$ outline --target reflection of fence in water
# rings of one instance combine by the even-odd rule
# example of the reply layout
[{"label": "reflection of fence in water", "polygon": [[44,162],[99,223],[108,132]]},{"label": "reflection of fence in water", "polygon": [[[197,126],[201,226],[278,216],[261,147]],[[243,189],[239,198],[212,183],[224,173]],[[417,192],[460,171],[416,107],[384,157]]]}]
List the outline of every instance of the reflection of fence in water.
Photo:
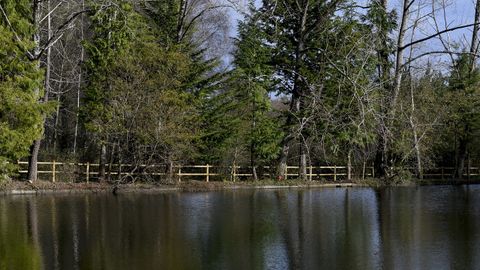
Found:
[{"label": "reflection of fence in water", "polygon": [[[252,177],[251,168],[249,167],[236,166],[234,170],[231,166],[193,165],[174,166],[173,175],[177,181],[188,180],[219,181],[228,179],[233,181],[247,179]],[[80,179],[87,182],[98,177],[99,172],[99,164],[93,163],[78,163],[50,161],[52,162],[38,162],[38,173],[40,179],[55,181],[67,179]],[[106,164],[106,176],[113,179],[118,179],[119,174],[122,178],[131,180],[144,177],[154,180],[160,180],[167,176],[165,165]],[[349,178],[347,166],[308,166],[306,175],[309,180],[324,180],[331,181],[344,180]],[[431,169],[424,173],[424,178],[439,179],[446,179],[451,178],[455,170],[453,167],[441,167]],[[365,167],[365,171],[363,168],[351,168],[351,176],[360,178],[375,177],[374,171],[373,167]],[[285,174],[287,179],[294,179],[298,177],[299,171],[299,166],[287,166],[287,170]],[[464,174],[466,178],[480,176],[480,167],[467,167]],[[262,171],[263,178],[272,178],[273,176],[269,167],[264,167]],[[20,168],[19,173],[23,175],[27,173],[26,167],[28,163],[24,161],[19,161]]]}]

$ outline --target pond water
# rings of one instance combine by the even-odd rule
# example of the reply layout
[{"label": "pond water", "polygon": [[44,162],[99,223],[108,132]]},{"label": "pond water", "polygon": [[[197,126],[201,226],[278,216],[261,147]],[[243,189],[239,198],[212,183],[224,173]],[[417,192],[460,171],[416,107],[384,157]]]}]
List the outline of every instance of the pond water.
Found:
[{"label": "pond water", "polygon": [[252,190],[199,193],[123,194],[116,196],[110,194],[46,196],[0,196],[0,269],[116,269],[321,269],[480,269],[480,186],[438,186],[414,188],[391,188],[378,191],[367,188],[352,188],[266,191]]}]

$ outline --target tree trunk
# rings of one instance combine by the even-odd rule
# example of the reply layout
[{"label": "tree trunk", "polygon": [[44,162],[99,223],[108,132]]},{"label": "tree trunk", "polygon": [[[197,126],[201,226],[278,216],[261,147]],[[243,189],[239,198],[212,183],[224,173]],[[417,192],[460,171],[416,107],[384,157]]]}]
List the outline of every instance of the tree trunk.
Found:
[{"label": "tree trunk", "polygon": [[410,125],[412,129],[414,146],[416,159],[416,174],[419,179],[423,179],[422,157],[421,153],[420,142],[419,138],[418,137],[417,126],[414,119],[414,115],[416,110],[412,82],[410,82],[411,108],[411,114],[409,118]]},{"label": "tree trunk", "polygon": [[420,146],[420,142],[418,138],[417,129],[416,131],[416,126],[413,122],[413,120],[411,116],[410,118],[410,122],[412,127],[414,139],[414,145],[416,156],[416,160],[417,166],[416,171],[417,176],[419,179],[423,179],[423,175],[422,158]]},{"label": "tree trunk", "polygon": [[[378,128],[378,140],[374,164],[374,168],[377,177],[381,178],[386,176],[386,172],[388,167],[387,148],[387,121],[386,116],[387,112],[385,104],[388,102],[386,97],[390,89],[390,83],[391,79],[390,70],[390,58],[389,60],[390,51],[388,39],[388,29],[386,29],[384,25],[379,24],[377,26],[379,34],[380,45],[377,49],[377,53],[379,62],[378,69],[378,74],[385,96],[383,101],[384,105],[381,109],[380,113],[382,116],[381,122]],[[378,3],[387,17],[387,0],[380,0]]]},{"label": "tree trunk", "polygon": [[100,153],[99,172],[99,181],[103,183],[106,180],[105,175],[106,170],[105,170],[107,159],[107,148],[105,143],[102,143],[101,146]]},{"label": "tree trunk", "polygon": [[463,177],[465,162],[467,155],[468,147],[467,149],[468,144],[468,140],[466,138],[462,137],[459,142],[458,154],[456,163],[455,176],[456,179],[462,179]]},{"label": "tree trunk", "polygon": [[[30,148],[30,154],[28,160],[28,180],[33,182],[37,180],[38,174],[38,156],[41,143],[41,137],[40,139],[35,140]],[[33,26],[36,30],[33,36],[33,40],[35,45],[34,52],[34,56],[37,57],[40,55],[40,30],[39,23],[41,18],[40,7],[40,0],[33,0],[32,6],[33,22]],[[48,98],[48,87],[45,91],[44,98]],[[39,96],[40,90],[36,88],[36,95]],[[40,70],[40,62],[38,60],[37,69]],[[43,134],[43,129],[44,121],[42,121],[42,136]],[[49,35],[51,35],[51,30],[49,26]],[[49,65],[47,65],[47,72],[49,72]],[[39,103],[41,100],[39,97]]]},{"label": "tree trunk", "polygon": [[237,167],[238,151],[238,147],[235,147],[233,159],[232,164],[231,172],[231,176],[232,182],[235,182],[237,177]]},{"label": "tree trunk", "polygon": [[[75,120],[74,135],[73,150],[73,154],[76,154],[78,142],[79,119],[80,105],[81,79],[82,81],[82,70],[80,67],[78,77],[77,91],[76,102],[76,113]],[[83,16],[82,14],[82,20],[80,24],[81,34],[81,41],[85,40],[84,39],[84,35]],[[80,61],[82,64],[84,60],[84,46],[81,46],[81,50]],[[82,0],[82,10],[85,10],[85,2],[86,1]]]},{"label": "tree trunk", "polygon": [[407,29],[407,23],[409,16],[409,10],[410,4],[409,6],[410,0],[404,0],[402,16],[400,24],[399,34],[397,40],[396,60],[395,64],[394,77],[394,82],[393,89],[392,98],[390,106],[390,112],[392,116],[391,119],[395,119],[396,110],[398,97],[400,92],[403,75],[403,57],[404,49],[403,47],[404,43],[404,39]]},{"label": "tree trunk", "polygon": [[[290,106],[290,113],[287,119],[287,125],[290,129],[290,134],[287,134],[282,143],[282,149],[280,159],[280,163],[278,167],[278,176],[279,180],[285,179],[286,164],[289,150],[288,143],[294,138],[293,133],[303,134],[303,123],[297,127],[301,130],[295,130],[294,121],[294,116],[297,116],[302,110],[302,100],[305,94],[301,81],[299,72],[304,60],[305,54],[305,36],[307,20],[309,8],[309,4],[308,0],[303,8],[301,19],[298,22],[298,33],[299,37],[296,43],[295,58],[293,88]],[[304,163],[305,175],[306,180],[306,157],[301,152],[300,159],[300,168]],[[300,170],[299,177],[303,178]]]},{"label": "tree trunk", "polygon": [[169,183],[173,183],[174,181],[174,163],[170,155],[169,155],[166,162],[166,172],[165,170],[166,176],[166,181]]},{"label": "tree trunk", "polygon": [[[258,181],[257,169],[256,165],[256,146],[254,140],[253,141],[252,139],[250,146],[250,162],[252,173],[252,177],[254,181]],[[252,113],[251,132],[250,137],[253,139],[254,133],[256,129],[256,108],[255,99],[252,99]],[[250,83],[250,78],[249,81]]]},{"label": "tree trunk", "polygon": [[27,179],[32,182],[36,181],[37,180],[38,172],[38,165],[37,167],[38,161],[38,155],[41,143],[41,139],[39,139],[34,141],[34,142],[30,148],[30,155],[28,159],[28,177]]},{"label": "tree trunk", "polygon": [[376,177],[381,178],[385,177],[387,175],[388,161],[387,154],[386,137],[387,136],[383,134],[387,131],[381,131],[377,145],[377,149],[375,157],[374,165],[374,169]]},{"label": "tree trunk", "polygon": [[283,138],[281,145],[281,150],[278,164],[277,169],[277,174],[278,180],[284,180],[286,177],[285,173],[287,170],[287,166],[288,156],[290,148],[290,143],[293,139],[294,127],[292,127],[294,123],[294,117],[293,113],[299,111],[300,105],[299,99],[297,94],[294,90],[290,103],[290,112],[287,117],[286,126],[290,129],[288,134]]},{"label": "tree trunk", "polygon": [[[55,116],[54,127],[53,146],[53,152],[56,153],[57,153],[58,136],[58,128],[60,116],[61,95],[60,93],[59,93],[57,93],[57,103]],[[63,78],[64,72],[64,67],[65,61],[62,61],[61,67],[61,71],[60,75],[62,79]],[[63,81],[59,83],[58,89],[62,89],[63,87]]]},{"label": "tree trunk", "polygon": [[[60,103],[61,105],[60,98],[60,94],[57,94],[57,103],[55,117],[54,123],[54,127],[53,132],[54,132],[53,137],[53,153],[57,153],[58,135],[58,129],[60,114]],[[61,89],[61,86],[58,88]]]},{"label": "tree trunk", "polygon": [[351,155],[352,151],[351,148],[348,152],[347,161],[347,179],[349,182],[352,178],[352,168]]},{"label": "tree trunk", "polygon": [[232,163],[230,175],[231,179],[232,182],[236,182],[236,159],[234,159]]},{"label": "tree trunk", "polygon": [[[362,171],[362,180],[365,180],[366,170],[366,164],[367,162],[365,158],[364,158],[363,162]],[[373,175],[372,176],[373,178]]]},{"label": "tree trunk", "polygon": [[287,170],[287,164],[289,149],[289,142],[285,142],[285,138],[284,141],[282,144],[282,149],[280,154],[279,163],[277,170],[278,180],[285,180],[286,176],[285,174]]},{"label": "tree trunk", "polygon": [[[117,144],[114,143],[111,148],[111,150],[109,154],[108,169],[107,177],[107,181],[111,181],[111,177],[113,164],[115,155],[115,149]],[[118,143],[118,148],[120,147],[120,143]],[[120,176],[121,178],[121,175],[117,175]]]},{"label": "tree trunk", "polygon": [[307,179],[307,155],[305,151],[305,148],[303,143],[301,143],[300,150],[300,156],[299,173],[299,177],[302,181],[306,181]]},{"label": "tree trunk", "polygon": [[258,181],[257,168],[258,167],[254,166],[252,168],[252,176],[254,181]]},{"label": "tree trunk", "polygon": [[478,37],[480,17],[480,0],[476,0],[475,17],[475,23],[472,34],[471,44],[470,51],[472,55],[471,67],[471,71],[473,72],[475,68],[475,62],[476,56],[475,56],[478,51],[478,44],[479,46]]},{"label": "tree trunk", "polygon": [[[383,81],[384,87],[389,98],[385,100],[387,109],[384,115],[381,131],[379,144],[377,149],[377,153],[375,163],[378,176],[383,177],[388,175],[388,168],[392,165],[389,159],[390,132],[393,127],[396,111],[398,97],[400,92],[403,75],[403,67],[404,39],[407,29],[407,23],[409,15],[410,1],[404,0],[400,24],[399,33],[397,38],[394,73],[393,78],[393,85],[389,86],[388,82],[390,77],[388,68],[388,54],[384,51],[388,49],[388,33],[383,29],[382,38],[382,47],[380,50],[379,54],[382,59],[379,60],[384,63],[383,65],[381,77]],[[381,4],[383,9],[387,12],[387,0],[382,0]]]}]

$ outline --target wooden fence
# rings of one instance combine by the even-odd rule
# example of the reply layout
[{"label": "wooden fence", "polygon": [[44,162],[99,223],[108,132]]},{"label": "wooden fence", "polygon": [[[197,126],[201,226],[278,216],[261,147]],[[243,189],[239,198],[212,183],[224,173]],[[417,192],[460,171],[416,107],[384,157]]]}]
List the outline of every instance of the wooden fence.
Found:
[{"label": "wooden fence", "polygon": [[[221,179],[229,178],[233,180],[252,177],[251,168],[238,166],[234,169],[231,167],[207,165],[183,165],[174,167],[174,177],[179,181],[191,179],[202,180],[209,182],[214,178]],[[55,182],[59,180],[63,180],[61,174],[68,174],[84,181],[88,182],[98,177],[99,172],[99,164],[93,163],[75,163],[51,161],[52,162],[38,162],[38,173],[40,179]],[[135,177],[141,178],[142,176],[159,177],[166,176],[165,169],[165,165],[143,165],[121,164],[106,164],[106,175],[110,176]],[[327,180],[336,181],[349,178],[350,171],[347,166],[337,166],[311,166],[307,167],[307,178],[310,180]],[[299,166],[287,166],[286,171],[286,179],[298,178]],[[374,172],[373,167],[366,167],[359,176],[362,177],[374,177]],[[20,168],[19,173],[22,175],[27,173],[27,168],[28,162],[23,161],[19,161]],[[131,167],[144,168],[149,168],[148,173],[140,169],[132,173]],[[270,177],[270,174],[264,172],[264,177]],[[269,167],[264,167],[267,172]]]},{"label": "wooden fence", "polygon": [[[238,179],[247,178],[252,178],[251,168],[238,166],[234,169],[231,167],[207,165],[183,165],[174,167],[174,176],[178,181],[187,180],[203,180],[207,182],[214,180],[221,180],[230,179],[234,181]],[[38,162],[38,173],[40,179],[54,182],[58,180],[65,181],[63,178],[78,179],[88,182],[98,177],[99,172],[99,164],[93,163],[75,163],[51,161],[52,162]],[[334,166],[311,166],[307,167],[307,178],[310,180],[321,180],[336,181],[355,177],[360,178],[375,177],[374,167],[356,168],[349,168],[346,166]],[[121,164],[111,164],[106,166],[106,175],[118,178],[126,178],[130,177],[132,179],[146,177],[166,177],[165,165],[143,165]],[[424,173],[424,178],[433,179],[451,179],[454,173],[454,167],[441,167],[430,169]],[[480,167],[467,167],[464,174],[467,179],[480,176]],[[286,179],[293,179],[298,177],[299,166],[287,166],[286,173]],[[19,161],[20,168],[19,172],[21,175],[27,173],[26,166],[29,162]],[[264,173],[263,177],[270,177],[270,174]],[[133,167],[140,168],[136,170],[132,170]],[[268,171],[268,167],[264,167]]]}]

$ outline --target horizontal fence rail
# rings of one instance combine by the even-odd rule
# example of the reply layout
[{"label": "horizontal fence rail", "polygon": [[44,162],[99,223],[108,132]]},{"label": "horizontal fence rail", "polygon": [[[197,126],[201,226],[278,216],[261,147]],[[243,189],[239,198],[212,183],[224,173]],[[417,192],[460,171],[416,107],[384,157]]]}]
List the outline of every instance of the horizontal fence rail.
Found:
[{"label": "horizontal fence rail", "polygon": [[[203,180],[208,182],[214,178],[224,177],[222,180],[229,178],[233,181],[243,178],[252,178],[251,167],[235,166],[215,166],[207,164],[205,165],[179,165],[173,166],[173,176],[179,181],[186,179]],[[76,178],[80,178],[84,181],[88,182],[99,175],[99,169],[100,165],[97,163],[88,163],[60,162],[54,161],[46,162],[38,162],[38,170],[39,178],[45,180],[47,179],[56,182],[61,174],[69,174]],[[105,175],[117,177],[140,177],[144,176],[157,177],[166,177],[169,173],[165,172],[166,165],[106,164],[106,170]],[[341,179],[347,179],[349,176],[349,171],[347,166],[308,166],[306,176],[310,180],[324,180],[337,181]],[[285,180],[290,179],[298,178],[299,170],[299,166],[286,166]],[[373,167],[366,167],[361,169],[361,173],[355,175],[360,177],[374,177],[374,171]],[[20,165],[19,174],[26,174],[28,162],[24,161],[18,161],[18,165]],[[271,174],[267,173],[270,169],[267,165],[264,169],[263,177],[271,177]]]},{"label": "horizontal fence rail", "polygon": [[[177,165],[173,166],[172,173],[166,173],[166,165],[150,164],[152,165],[138,164],[106,164],[106,170],[105,175],[109,177],[123,178],[160,177],[173,176],[177,181],[188,180],[202,180],[208,182],[214,179],[219,179],[223,180],[228,179],[235,181],[242,178],[253,178],[251,167],[234,166],[192,165]],[[38,162],[38,173],[40,179],[56,182],[60,178],[76,178],[88,182],[94,179],[98,178],[100,165],[96,163],[85,163],[63,162],[52,161],[46,162]],[[354,177],[361,178],[375,177],[375,172],[373,167],[354,167],[329,165],[331,166],[308,166],[306,174],[307,179],[312,180],[321,180],[336,181],[345,179],[349,180]],[[450,179],[454,174],[456,168],[450,167],[431,168],[423,174],[424,178],[435,179]],[[299,166],[287,166],[285,173],[285,180],[298,178],[299,174]],[[464,176],[468,178],[480,176],[480,167],[468,167],[465,171]],[[18,172],[22,175],[27,173],[26,166],[29,163],[25,161],[17,161],[20,168]],[[264,170],[263,177],[272,177],[272,174],[266,173],[271,169],[265,165]],[[410,170],[414,172],[414,168],[406,168]]]}]

